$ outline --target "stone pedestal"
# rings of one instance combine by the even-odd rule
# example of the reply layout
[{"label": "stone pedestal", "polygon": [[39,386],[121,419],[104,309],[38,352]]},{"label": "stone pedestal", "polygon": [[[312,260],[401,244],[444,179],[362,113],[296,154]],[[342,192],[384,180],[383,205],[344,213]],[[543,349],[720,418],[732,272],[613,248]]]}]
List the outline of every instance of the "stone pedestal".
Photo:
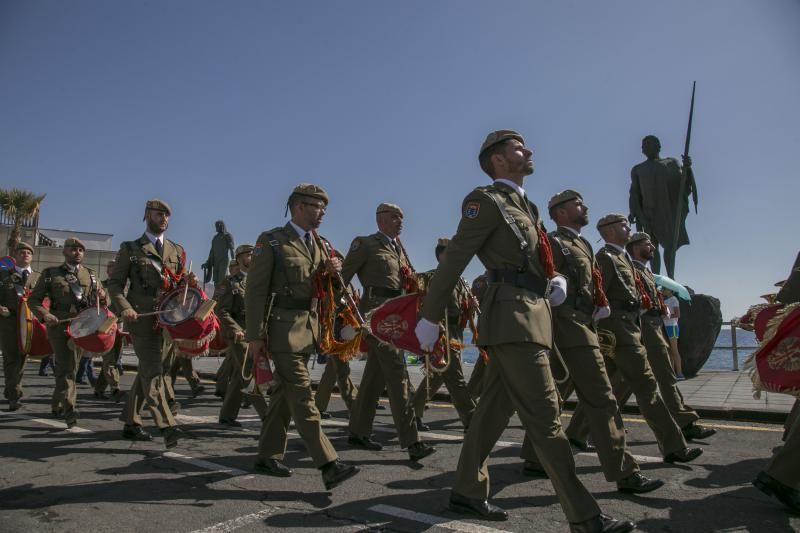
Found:
[{"label": "stone pedestal", "polygon": [[709,295],[695,293],[691,288],[687,287],[692,297],[691,302],[680,299],[680,316],[679,323],[680,329],[679,350],[681,355],[683,372],[687,378],[695,376],[705,363],[713,349],[721,329],[722,321],[720,302],[717,298]]}]

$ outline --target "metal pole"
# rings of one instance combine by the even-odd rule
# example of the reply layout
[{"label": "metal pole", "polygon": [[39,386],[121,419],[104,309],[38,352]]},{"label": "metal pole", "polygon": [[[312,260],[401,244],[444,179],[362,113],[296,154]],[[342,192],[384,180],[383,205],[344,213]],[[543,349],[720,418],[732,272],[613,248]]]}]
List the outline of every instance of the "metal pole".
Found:
[{"label": "metal pole", "polygon": [[732,350],[733,368],[734,372],[739,370],[738,357],[738,352],[736,332],[738,320],[735,318],[730,321],[731,333]]}]

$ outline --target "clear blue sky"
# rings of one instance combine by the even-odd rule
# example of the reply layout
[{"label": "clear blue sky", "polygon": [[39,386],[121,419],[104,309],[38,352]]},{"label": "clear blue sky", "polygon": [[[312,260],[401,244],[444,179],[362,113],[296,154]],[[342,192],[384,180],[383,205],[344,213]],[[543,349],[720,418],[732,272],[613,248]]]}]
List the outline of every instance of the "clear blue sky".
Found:
[{"label": "clear blue sky", "polygon": [[[630,167],[641,160],[640,139],[651,132],[661,137],[664,155],[678,156],[682,151],[692,79],[698,82],[692,154],[700,192],[700,213],[687,221],[692,244],[679,251],[677,277],[699,291],[720,297],[725,318],[738,314],[786,275],[798,250],[798,156],[800,149],[800,3],[793,1],[576,2],[478,1],[345,2],[71,1],[4,0],[0,5],[0,184],[48,194],[41,215],[42,226],[113,233],[115,243],[141,235],[144,200],[160,196],[174,207],[169,237],[185,245],[197,270],[207,254],[215,219],[223,218],[239,243],[253,242],[261,231],[284,224],[283,205],[294,184],[310,180],[328,189],[332,201],[321,231],[345,251],[353,236],[374,232],[374,209],[381,200],[399,203],[406,211],[404,240],[418,270],[432,268],[435,239],[455,232],[461,200],[471,188],[488,182],[476,163],[477,149],[488,131],[507,127],[521,131],[533,148],[537,171],[525,183],[530,195],[542,207],[553,193],[569,187],[583,192],[593,221],[585,235],[595,241],[594,221],[606,212],[627,212]],[[471,278],[482,270],[475,260],[464,275]]]}]

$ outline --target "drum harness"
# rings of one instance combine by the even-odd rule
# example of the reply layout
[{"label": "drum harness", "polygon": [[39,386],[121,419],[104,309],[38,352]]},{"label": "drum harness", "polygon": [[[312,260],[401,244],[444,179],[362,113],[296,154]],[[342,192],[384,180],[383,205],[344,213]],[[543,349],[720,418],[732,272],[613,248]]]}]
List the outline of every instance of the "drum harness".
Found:
[{"label": "drum harness", "polygon": [[[71,292],[75,300],[76,309],[80,311],[90,306],[91,295],[95,294],[97,287],[97,281],[94,273],[85,266],[90,277],[90,284],[88,290],[88,295],[83,289],[75,273],[67,271],[64,277],[68,284]],[[63,265],[58,267],[51,267],[45,270],[44,279],[47,288],[47,292],[51,294],[52,272],[53,269],[62,269]],[[65,308],[53,302],[50,307],[55,310],[65,310]],[[72,309],[71,305],[68,310]]]}]

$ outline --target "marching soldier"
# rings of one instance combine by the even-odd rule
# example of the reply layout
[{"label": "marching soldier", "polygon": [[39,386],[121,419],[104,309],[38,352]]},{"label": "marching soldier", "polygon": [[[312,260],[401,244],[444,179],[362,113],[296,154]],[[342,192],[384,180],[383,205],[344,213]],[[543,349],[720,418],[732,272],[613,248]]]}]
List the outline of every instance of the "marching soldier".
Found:
[{"label": "marching soldier", "polygon": [[261,432],[255,470],[260,473],[286,478],[293,473],[283,462],[289,425],[293,419],[316,467],[320,469],[326,489],[331,489],[358,473],[359,469],[339,461],[336,451],[322,430],[320,416],[313,402],[310,377],[307,366],[310,355],[316,351],[321,332],[313,284],[318,274],[335,275],[342,270],[339,257],[329,258],[324,247],[330,246],[316,237],[315,230],[319,227],[328,204],[328,196],[322,188],[309,184],[301,184],[294,189],[287,202],[292,218],[286,225],[261,233],[253,250],[245,294],[246,338],[250,355],[255,358],[271,358],[274,364],[276,381]]},{"label": "marching soldier", "polygon": [[331,416],[327,411],[330,398],[334,385],[337,385],[341,396],[348,410],[351,411],[353,403],[357,393],[357,389],[350,377],[351,368],[348,361],[343,361],[337,357],[333,356],[328,356],[325,369],[319,381],[315,395],[315,404],[322,417],[326,419]]},{"label": "marching soldier", "polygon": [[205,391],[205,387],[201,384],[201,380],[199,375],[193,366],[193,358],[179,356],[175,353],[167,363],[164,369],[169,381],[169,387],[170,395],[168,399],[169,404],[174,402],[179,405],[174,395],[174,387],[177,379],[178,371],[188,381],[193,399],[200,395]]},{"label": "marching soldier", "polygon": [[537,450],[573,531],[582,532],[609,531],[620,532],[632,530],[636,524],[602,515],[596,502],[577,477],[572,452],[560,424],[559,400],[550,369],[548,353],[552,347],[551,306],[560,304],[567,296],[566,279],[555,274],[547,240],[536,207],[528,200],[522,187],[524,177],[533,173],[532,151],[526,147],[522,135],[510,129],[489,133],[479,151],[480,167],[494,180],[491,185],[476,188],[464,199],[461,220],[443,261],[438,266],[425,297],[416,331],[421,347],[430,349],[439,337],[439,321],[460,275],[476,254],[487,269],[489,284],[481,304],[482,316],[479,325],[479,343],[489,352],[482,394],[463,444],[450,501],[450,509],[456,512],[473,514],[488,520],[507,520],[507,513],[487,501],[490,488],[487,464],[487,458],[515,410]]},{"label": "marching soldier", "polygon": [[[235,253],[238,269],[235,274],[230,275],[215,288],[216,312],[222,326],[222,333],[229,345],[226,356],[228,362],[228,382],[225,386],[224,398],[219,417],[219,424],[234,427],[242,426],[237,420],[242,403],[242,390],[251,381],[243,378],[242,367],[246,365],[245,356],[247,349],[245,338],[245,298],[248,272],[252,257],[253,245],[243,244],[236,248]],[[256,408],[262,418],[266,415],[266,402],[257,399]]]},{"label": "marching soldier", "polygon": [[[683,397],[677,385],[677,379],[670,361],[670,347],[664,333],[663,322],[666,312],[666,306],[659,305],[663,302],[653,274],[647,267],[647,262],[652,259],[654,247],[647,233],[637,231],[629,239],[626,249],[630,255],[653,305],[641,317],[642,340],[647,352],[648,361],[658,384],[661,396],[687,441],[707,438],[716,434],[717,430],[697,424],[700,416],[684,403]],[[623,406],[633,393],[624,380],[619,383],[621,389],[615,392]]]},{"label": "marching soldier", "polygon": [[[482,391],[483,378],[485,374],[486,362],[482,355],[475,361],[471,375],[467,384],[468,390],[471,396],[476,402]],[[471,291],[480,304],[488,286],[487,274],[485,273],[476,277],[473,281]]]},{"label": "marching soldier", "polygon": [[27,359],[27,355],[20,350],[18,341],[19,329],[17,316],[19,300],[33,289],[41,274],[30,267],[33,257],[33,248],[29,243],[19,242],[14,251],[15,268],[11,270],[0,270],[0,341],[2,345],[5,385],[4,396],[9,401],[9,411],[16,411],[22,406],[21,399],[23,395],[23,390],[21,384]]},{"label": "marching soldier", "polygon": [[[796,416],[788,429],[783,446],[778,448],[767,465],[757,476],[753,483],[757,488],[766,494],[775,497],[795,513],[800,513],[800,456],[797,452],[800,447],[800,423]],[[776,301],[788,305],[800,302],[800,253],[790,275],[776,296]]]},{"label": "marching soldier", "polygon": [[[608,302],[602,288],[599,272],[591,245],[579,232],[589,223],[588,210],[579,192],[566,190],[550,198],[548,205],[550,218],[557,224],[557,229],[549,234],[555,269],[567,278],[567,299],[560,305],[553,308],[553,324],[556,343],[570,376],[559,388],[562,398],[566,398],[573,387],[587,413],[586,419],[607,481],[616,482],[619,491],[639,494],[649,492],[662,486],[664,481],[648,479],[640,473],[638,464],[627,448],[622,418],[607,375],[595,328],[595,321],[609,314]],[[531,476],[544,476],[545,472],[539,463],[531,441],[526,435],[521,455],[525,459],[524,474]]]},{"label": "marching soldier", "polygon": [[[152,199],[146,202],[144,217],[146,228],[144,233],[139,239],[122,242],[108,283],[108,287],[114,303],[131,334],[131,338],[138,361],[138,370],[121,417],[125,423],[122,436],[127,439],[138,441],[152,441],[152,436],[142,429],[141,411],[146,406],[161,433],[167,448],[172,448],[178,445],[179,434],[173,414],[168,408],[164,390],[163,362],[166,352],[163,348],[164,337],[154,315],[140,317],[138,313],[150,313],[157,307],[163,294],[175,288],[178,281],[186,275],[185,253],[183,247],[165,237],[172,210],[167,203],[158,199]],[[196,282],[191,272],[188,276],[190,282]],[[124,291],[129,282],[128,293]]]},{"label": "marching soldier", "polygon": [[[434,372],[426,378],[428,383],[423,382],[417,389],[413,399],[418,431],[426,431],[430,428],[422,422],[422,418],[426,402],[439,388],[443,384],[447,387],[452,402],[457,411],[465,430],[469,427],[476,405],[475,401],[470,395],[464,377],[460,351],[449,349],[449,365],[444,372]],[[467,319],[467,313],[471,314],[476,311],[471,291],[463,277],[456,285],[447,307],[448,331],[451,339],[463,344],[463,332]],[[448,239],[439,239],[434,252],[439,263],[447,253]],[[432,270],[418,275],[421,292],[424,292],[436,270]]]},{"label": "marching soldier", "polygon": [[[65,240],[63,250],[65,261],[62,265],[45,269],[36,284],[29,298],[31,308],[47,325],[48,337],[54,351],[56,384],[52,399],[52,412],[57,417],[63,415],[68,428],[77,425],[79,413],[76,407],[77,395],[75,380],[77,366],[81,350],[75,346],[66,332],[67,324],[66,320],[75,316],[82,310],[94,304],[99,295],[101,305],[106,305],[106,294],[92,269],[82,265],[85,249],[84,243],[75,237]],[[49,310],[43,306],[43,301],[47,296],[50,300]]]},{"label": "marching soldier", "polygon": [[[123,336],[119,330],[115,337],[114,343],[111,349],[102,355],[102,364],[100,373],[96,380],[95,386],[94,397],[101,399],[105,399],[105,389],[109,386],[111,393],[111,398],[118,403],[124,397],[124,393],[120,389],[120,378],[119,371],[117,366],[119,361],[123,342]],[[105,286],[110,277],[116,260],[111,259],[106,266],[106,272],[108,277],[104,282]],[[119,311],[113,308],[113,300],[110,304],[111,309],[115,314]],[[124,327],[121,322],[118,327]]]},{"label": "marching soldier", "polygon": [[[630,233],[627,217],[620,214],[610,214],[600,219],[596,225],[606,244],[596,255],[603,283],[603,287],[611,309],[610,316],[598,321],[598,332],[603,330],[616,339],[613,358],[607,362],[607,370],[612,383],[624,379],[635,395],[642,415],[654,433],[665,461],[671,463],[692,461],[702,454],[702,448],[687,448],[685,439],[659,394],[657,382],[649,365],[646,351],[642,343],[640,325],[640,311],[649,309],[652,304],[643,287],[636,269],[624,248]],[[566,432],[571,438],[578,441],[585,441],[587,408],[580,401]]]},{"label": "marching soldier", "polygon": [[[388,389],[390,406],[401,448],[408,448],[410,460],[417,461],[435,452],[434,448],[420,441],[415,423],[412,401],[413,392],[403,353],[369,335],[366,341],[369,350],[357,396],[351,410],[348,442],[355,447],[372,450],[382,450],[382,445],[372,439],[372,428],[376,411],[376,402],[384,389]],[[344,282],[348,283],[357,275],[364,291],[360,310],[364,315],[390,298],[401,296],[414,280],[414,274],[408,257],[398,238],[402,229],[403,213],[399,206],[382,202],[376,210],[377,232],[368,236],[355,237],[344,261],[342,272]]]}]

